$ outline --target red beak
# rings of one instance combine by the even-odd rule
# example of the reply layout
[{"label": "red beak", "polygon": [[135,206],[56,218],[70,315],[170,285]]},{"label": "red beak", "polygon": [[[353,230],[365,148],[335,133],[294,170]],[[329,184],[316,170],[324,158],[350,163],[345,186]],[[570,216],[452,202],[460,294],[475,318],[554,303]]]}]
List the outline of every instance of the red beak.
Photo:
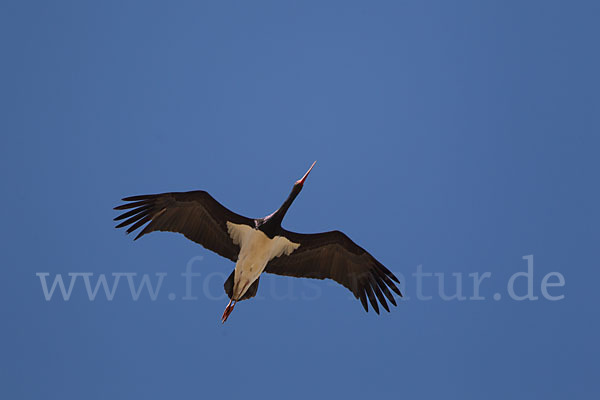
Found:
[{"label": "red beak", "polygon": [[301,179],[296,182],[296,184],[304,185],[304,182],[311,171],[316,163],[316,161],[315,161]]}]

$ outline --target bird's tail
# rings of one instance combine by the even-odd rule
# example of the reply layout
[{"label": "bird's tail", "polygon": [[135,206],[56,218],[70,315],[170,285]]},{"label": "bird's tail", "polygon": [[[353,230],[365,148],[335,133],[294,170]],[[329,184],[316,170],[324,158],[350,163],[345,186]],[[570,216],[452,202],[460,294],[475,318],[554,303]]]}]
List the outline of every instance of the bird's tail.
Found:
[{"label": "bird's tail", "polygon": [[[238,301],[246,300],[254,297],[257,293],[259,282],[260,276],[250,286],[244,295]],[[234,269],[224,284],[224,289],[230,299],[232,299],[233,295],[234,278],[235,274],[235,269]]]}]

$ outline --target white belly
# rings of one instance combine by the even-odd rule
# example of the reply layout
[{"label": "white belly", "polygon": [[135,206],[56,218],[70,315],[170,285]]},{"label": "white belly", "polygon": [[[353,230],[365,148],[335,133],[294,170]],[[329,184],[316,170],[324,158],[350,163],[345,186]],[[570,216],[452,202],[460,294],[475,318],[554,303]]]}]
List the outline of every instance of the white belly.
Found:
[{"label": "white belly", "polygon": [[227,222],[228,233],[235,244],[240,245],[240,251],[235,269],[233,293],[233,299],[237,300],[242,297],[249,287],[260,275],[264,270],[269,261],[284,254],[289,255],[300,246],[300,244],[291,242],[287,238],[280,236],[275,236],[272,240],[261,231],[246,225]]}]

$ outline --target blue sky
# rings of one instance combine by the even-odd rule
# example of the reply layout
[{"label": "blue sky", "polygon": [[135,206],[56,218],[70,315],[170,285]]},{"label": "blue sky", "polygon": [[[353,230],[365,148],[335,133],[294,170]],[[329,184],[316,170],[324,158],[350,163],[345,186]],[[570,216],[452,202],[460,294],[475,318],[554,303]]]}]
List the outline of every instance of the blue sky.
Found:
[{"label": "blue sky", "polygon": [[[247,397],[304,399],[318,397],[462,398],[467,399],[598,397],[599,327],[597,315],[598,254],[600,59],[597,52],[600,10],[598,2],[516,1],[307,2],[293,1],[228,2],[4,1],[0,4],[2,169],[2,254],[0,376],[1,398],[132,399]],[[218,321],[227,302],[220,286],[234,265],[176,234],[156,233],[136,242],[113,228],[119,198],[134,194],[205,189],[232,210],[256,218],[277,208],[313,160],[319,160],[283,226],[306,233],[340,228],[403,279],[407,299],[385,315],[366,314],[344,288],[325,282],[262,277],[257,300],[241,303],[224,326]],[[67,278],[69,273],[92,273],[92,283],[101,274],[136,273],[157,281],[156,273],[167,273],[155,301],[145,292],[134,302],[124,276],[111,302],[101,293],[91,302],[79,277],[67,302],[56,293],[46,302],[37,272]],[[447,294],[454,292],[454,274],[461,274],[466,300],[444,301],[438,294],[438,277],[425,278],[422,289],[432,300],[418,300],[415,273],[419,265],[426,273],[444,273]],[[506,286],[512,274],[527,270],[527,255],[533,255],[533,300],[511,300]],[[561,273],[566,283],[548,291],[565,299],[550,302],[541,295],[541,281],[551,272]],[[186,263],[193,261],[193,294],[198,300],[183,300]],[[484,300],[474,301],[471,273],[492,274],[480,287]],[[522,295],[528,288],[523,277],[516,279],[515,291]]]}]

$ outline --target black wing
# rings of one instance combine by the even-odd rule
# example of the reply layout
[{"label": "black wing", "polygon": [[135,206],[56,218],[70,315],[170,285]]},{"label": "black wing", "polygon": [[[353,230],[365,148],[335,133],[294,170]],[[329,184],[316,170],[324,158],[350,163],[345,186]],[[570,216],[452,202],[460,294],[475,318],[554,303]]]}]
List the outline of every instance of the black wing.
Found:
[{"label": "black wing", "polygon": [[155,231],[166,231],[182,233],[185,237],[198,243],[212,251],[235,262],[239,252],[239,246],[233,243],[228,233],[226,222],[255,226],[254,220],[237,214],[224,207],[205,191],[191,191],[135,196],[122,199],[128,203],[115,207],[115,210],[133,209],[118,216],[114,220],[127,219],[115,227],[119,228],[131,225],[127,230],[128,234],[148,223],[142,231],[136,236],[135,240],[148,233]]},{"label": "black wing", "polygon": [[313,234],[300,234],[284,230],[284,236],[293,242],[301,244],[289,257],[284,255],[270,261],[264,271],[271,273],[288,276],[321,279],[332,279],[349,289],[360,301],[368,313],[367,296],[375,312],[380,313],[376,297],[384,308],[389,312],[385,297],[394,305],[397,305],[389,289],[402,296],[394,281],[399,283],[398,279],[384,266],[365,250],[353,242],[350,238],[340,231],[335,231]]}]

